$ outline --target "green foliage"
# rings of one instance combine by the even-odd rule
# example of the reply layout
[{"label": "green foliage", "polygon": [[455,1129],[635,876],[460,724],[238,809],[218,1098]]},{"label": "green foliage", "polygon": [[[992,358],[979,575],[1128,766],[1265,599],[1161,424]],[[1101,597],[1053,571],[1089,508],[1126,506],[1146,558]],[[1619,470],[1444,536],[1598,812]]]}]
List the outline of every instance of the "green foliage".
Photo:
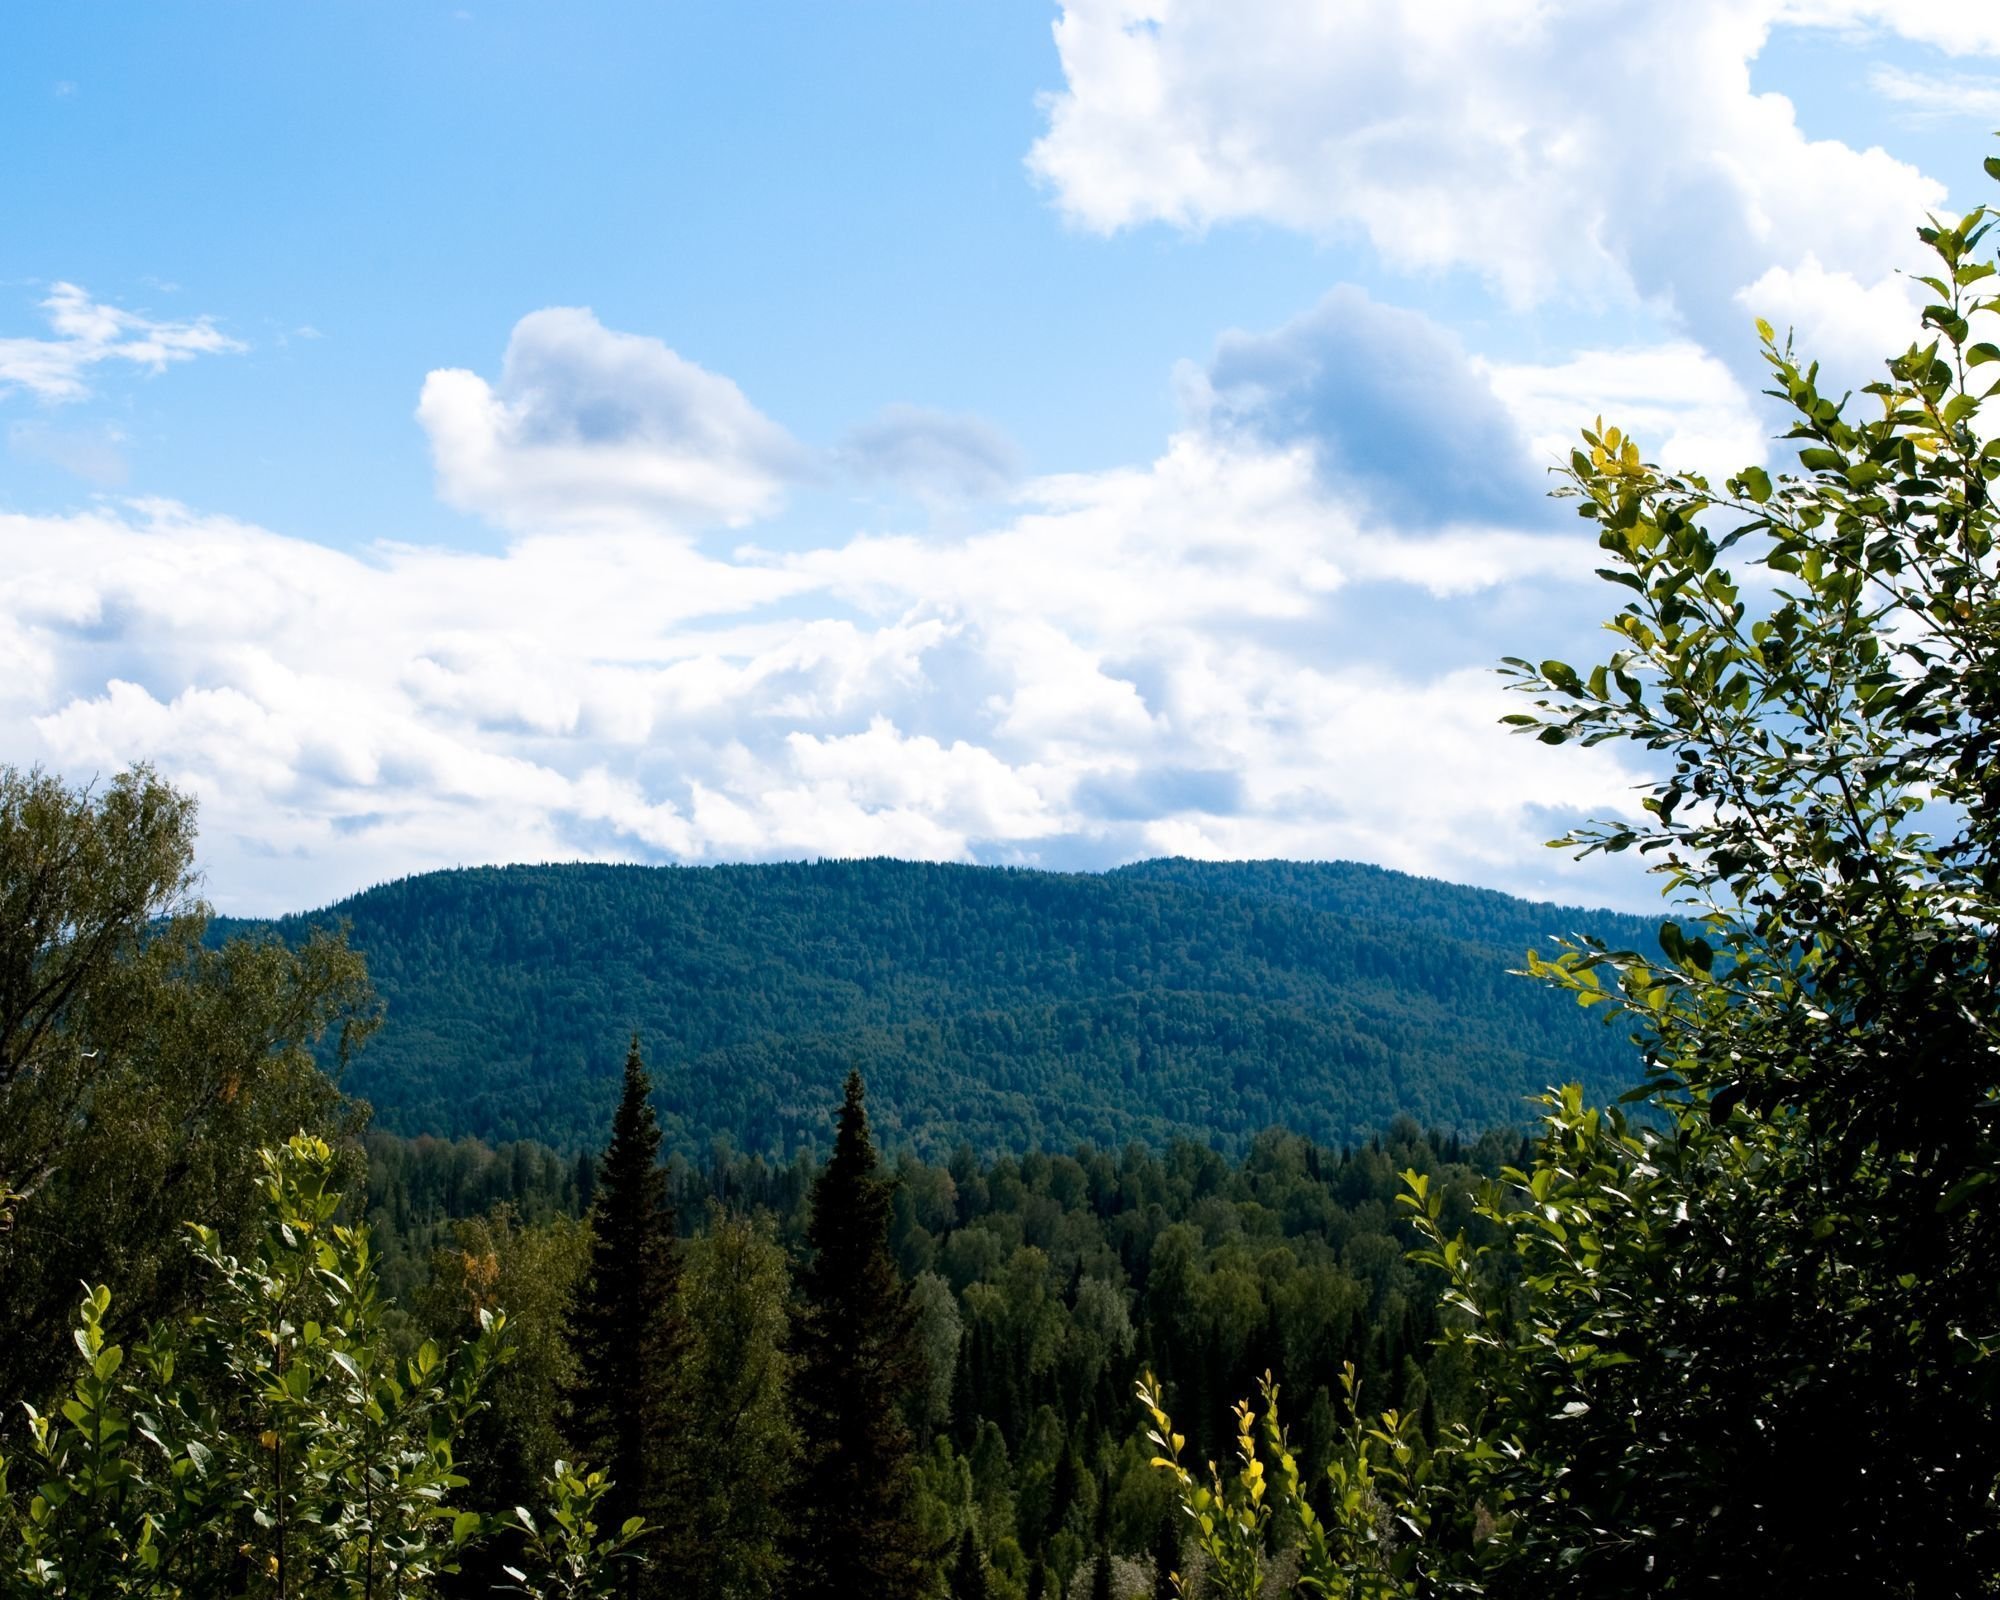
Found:
[{"label": "green foliage", "polygon": [[675,1518],[680,1590],[690,1600],[760,1600],[781,1588],[784,1515],[801,1446],[790,1406],[789,1266],[768,1219],[729,1214],[711,1202],[706,1228],[687,1243],[680,1281],[681,1312],[688,1334],[678,1392],[695,1398],[696,1417]]},{"label": "green foliage", "polygon": [[[1188,1137],[1238,1150],[1263,1127],[1282,1124],[1329,1143],[1365,1138],[1400,1113],[1464,1131],[1526,1120],[1525,1097],[1573,1075],[1611,1094],[1635,1072],[1630,1046],[1554,996],[1506,978],[1524,946],[1582,927],[1627,944],[1651,939],[1639,920],[1540,905],[1352,864],[1159,862],[1102,876],[864,860],[690,869],[571,865],[432,874],[373,890],[337,905],[389,1005],[391,1021],[345,1079],[386,1129],[595,1147],[618,1098],[616,1063],[600,1046],[636,1026],[673,1070],[657,1099],[667,1146],[699,1159],[719,1134],[741,1149],[781,1155],[826,1144],[820,1108],[851,1067],[865,1073],[880,1137],[942,1159],[961,1140],[984,1152]],[[277,929],[295,941],[325,917],[286,919]]]},{"label": "green foliage", "polygon": [[[400,1138],[371,1128],[362,1139],[367,1158],[366,1217],[372,1227],[384,1293],[403,1304],[418,1305],[438,1253],[465,1249],[457,1231],[465,1222],[505,1215],[511,1228],[530,1229],[583,1216],[595,1193],[595,1153],[568,1162],[546,1146],[524,1141],[493,1148],[475,1139]],[[580,1170],[589,1172],[588,1184],[579,1184]]]},{"label": "green foliage", "polygon": [[335,1064],[372,1025],[374,1012],[361,960],[327,929],[290,947],[269,939],[203,944],[206,910],[193,896],[193,802],[139,767],[97,791],[70,788],[42,773],[0,767],[0,1394],[44,1393],[57,1380],[80,1265],[111,1289],[114,1319],[128,1331],[185,1303],[194,1263],[179,1243],[177,1218],[213,1217],[240,1243],[253,1210],[257,1150],[301,1128],[332,1133],[349,1120],[336,1088],[315,1066],[315,1045]]},{"label": "green foliage", "polygon": [[[506,1506],[533,1499],[554,1476],[568,1451],[564,1437],[568,1403],[578,1383],[577,1359],[568,1339],[568,1313],[588,1262],[589,1230],[578,1218],[558,1217],[539,1225],[522,1226],[505,1205],[483,1216],[462,1220],[450,1227],[450,1244],[433,1250],[430,1281],[415,1297],[415,1327],[444,1346],[476,1331],[481,1315],[500,1306],[507,1308],[508,1358],[482,1386],[482,1406],[459,1432],[454,1453],[459,1470],[479,1486],[482,1497]],[[463,1573],[448,1586],[456,1593],[488,1594],[521,1537],[512,1528],[463,1558]],[[392,1343],[399,1332],[390,1315]]]},{"label": "green foliage", "polygon": [[505,1529],[520,1536],[526,1554],[524,1563],[503,1568],[514,1584],[510,1591],[538,1600],[601,1600],[624,1591],[623,1582],[637,1558],[634,1547],[645,1531],[639,1517],[628,1518],[614,1535],[600,1534],[598,1516],[613,1487],[606,1475],[556,1460],[546,1481],[547,1509],[540,1518],[520,1505],[498,1521]]},{"label": "green foliage", "polygon": [[[1434,1583],[1440,1550],[1456,1545],[1450,1525],[1459,1511],[1452,1468],[1471,1445],[1461,1428],[1448,1444],[1427,1445],[1415,1415],[1390,1409],[1371,1423],[1361,1417],[1356,1369],[1348,1362],[1340,1375],[1346,1417],[1316,1497],[1279,1416],[1279,1386],[1267,1371],[1260,1383],[1262,1412],[1243,1401],[1234,1406],[1233,1468],[1227,1473],[1212,1460],[1201,1474],[1184,1464],[1185,1436],[1175,1430],[1151,1373],[1140,1378],[1136,1394],[1151,1423],[1152,1465],[1171,1480],[1206,1569],[1206,1592],[1225,1600],[1257,1600],[1277,1581],[1284,1590],[1344,1600],[1409,1600],[1455,1588]],[[1162,1592],[1186,1595],[1196,1590],[1175,1571],[1166,1571]]]},{"label": "green foliage", "polygon": [[1090,1600],[1114,1600],[1114,1564],[1108,1546],[1100,1544],[1092,1564],[1092,1573],[1090,1591]]},{"label": "green foliage", "polygon": [[1180,1524],[1182,1516],[1176,1493],[1176,1508],[1161,1518],[1152,1549],[1153,1573],[1150,1600],[1175,1600],[1181,1591],[1181,1575],[1182,1562]]},{"label": "green foliage", "polygon": [[[506,1353],[504,1316],[485,1311],[476,1337],[447,1354],[428,1341],[400,1362],[387,1349],[366,1231],[339,1223],[338,1163],[326,1142],[304,1135],[260,1154],[263,1225],[246,1257],[231,1255],[212,1228],[194,1228],[194,1252],[206,1276],[202,1308],[177,1326],[159,1328],[128,1354],[105,1330],[112,1295],[102,1286],[86,1291],[73,1341],[83,1361],[55,1415],[28,1408],[28,1448],[0,1461],[0,1595],[86,1597],[188,1595],[410,1597],[425,1594],[497,1520],[450,1504],[467,1480],[455,1470],[452,1441],[480,1404],[480,1387]],[[570,1567],[583,1582],[639,1535],[636,1522]],[[594,1493],[557,1504],[556,1523],[581,1527]],[[597,1593],[597,1589],[542,1586],[533,1594]]]},{"label": "green foliage", "polygon": [[[72,1104],[85,1070],[54,1044],[91,999],[117,957],[135,951],[151,922],[200,918],[193,890],[194,803],[141,768],[122,774],[100,795],[69,789],[51,775],[0,768],[0,1085],[11,1088],[25,1078],[41,1079],[45,1092]],[[29,1169],[15,1166],[10,1173],[18,1179]]]},{"label": "green foliage", "polygon": [[[1575,1087],[1550,1098],[1534,1159],[1502,1175],[1479,1207],[1502,1241],[1481,1257],[1416,1176],[1408,1197],[1490,1402],[1461,1492],[1487,1509],[1492,1591],[1605,1595],[1703,1588],[1753,1593],[1986,1594],[2000,1568],[2000,1364],[2000,1022],[1992,944],[2000,918],[1995,714],[2000,705],[2000,592],[1992,501],[2000,444],[1981,436],[1981,368],[2000,352],[1970,340],[1972,320],[2000,308],[1978,290],[1994,267],[1974,259],[1990,223],[1981,211],[1920,232],[1937,259],[1924,343],[1893,359],[1860,401],[1821,393],[1817,371],[1761,329],[1775,396],[1791,408],[1800,474],[1747,470],[1723,486],[1657,469],[1616,429],[1593,427],[1572,459],[1567,490],[1599,529],[1607,579],[1628,592],[1603,665],[1511,664],[1537,709],[1509,719],[1547,742],[1628,740],[1663,758],[1642,817],[1590,827],[1557,842],[1581,853],[1635,849],[1649,856],[1678,912],[1652,952],[1585,940],[1531,965],[1582,1004],[1627,1018],[1646,1054],[1648,1122],[1593,1109]],[[1751,572],[1740,580],[1720,563],[1732,547]]]}]

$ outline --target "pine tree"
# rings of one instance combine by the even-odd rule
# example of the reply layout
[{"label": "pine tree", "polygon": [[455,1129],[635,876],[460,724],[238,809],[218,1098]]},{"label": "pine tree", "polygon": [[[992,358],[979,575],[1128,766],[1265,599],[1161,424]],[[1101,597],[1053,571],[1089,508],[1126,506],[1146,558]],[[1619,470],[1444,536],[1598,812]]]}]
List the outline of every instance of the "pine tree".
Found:
[{"label": "pine tree", "polygon": [[679,1257],[665,1171],[659,1161],[661,1136],[650,1101],[651,1085],[635,1034],[625,1064],[623,1091],[608,1145],[600,1162],[590,1217],[593,1233],[591,1266],[571,1314],[571,1335],[582,1374],[573,1405],[570,1440],[588,1462],[609,1472],[616,1486],[601,1521],[613,1527],[635,1512],[667,1528],[676,1442],[686,1426],[674,1387],[684,1340],[678,1310]]},{"label": "pine tree", "polygon": [[990,1593],[983,1560],[970,1527],[963,1532],[949,1579],[948,1600],[989,1600]]},{"label": "pine tree", "polygon": [[1045,1560],[1038,1556],[1030,1567],[1026,1589],[1025,1600],[1046,1600],[1048,1588],[1048,1573]]},{"label": "pine tree", "polygon": [[1065,1440],[1056,1461],[1049,1503],[1046,1536],[1052,1537],[1066,1526],[1077,1492],[1078,1470],[1074,1457]]},{"label": "pine tree", "polygon": [[913,1442],[903,1419],[904,1399],[926,1379],[911,1301],[888,1250],[891,1184],[878,1175],[858,1071],[849,1073],[833,1155],[815,1185],[807,1240],[812,1256],[800,1279],[804,1303],[797,1327],[796,1410],[805,1445],[793,1516],[792,1592],[800,1600],[904,1600],[925,1593],[932,1571],[913,1512]]}]

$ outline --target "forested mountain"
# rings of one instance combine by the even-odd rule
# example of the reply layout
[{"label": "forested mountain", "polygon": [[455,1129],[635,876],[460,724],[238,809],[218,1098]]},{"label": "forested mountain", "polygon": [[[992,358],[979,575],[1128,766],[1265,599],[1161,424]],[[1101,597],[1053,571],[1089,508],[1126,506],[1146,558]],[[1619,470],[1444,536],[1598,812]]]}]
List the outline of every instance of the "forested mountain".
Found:
[{"label": "forested mountain", "polygon": [[387,1005],[387,1021],[345,1080],[391,1131],[579,1144],[602,1137],[629,1034],[638,1031],[657,1065],[658,1103],[669,1146],[701,1152],[719,1135],[743,1149],[784,1152],[826,1140],[826,1103],[850,1066],[867,1074],[883,1141],[937,1155],[965,1140],[985,1151],[1192,1137],[1233,1147],[1274,1123],[1335,1143],[1367,1134],[1404,1112],[1432,1125],[1470,1130],[1525,1119],[1525,1096],[1567,1078],[1608,1093],[1635,1075],[1631,1048],[1564,997],[1509,975],[1530,943],[1582,926],[1621,943],[1652,942],[1652,924],[1608,913],[1582,913],[1352,864],[1150,862],[1101,876],[871,860],[700,868],[570,865],[463,870],[404,879],[274,926],[289,941],[344,919]]}]

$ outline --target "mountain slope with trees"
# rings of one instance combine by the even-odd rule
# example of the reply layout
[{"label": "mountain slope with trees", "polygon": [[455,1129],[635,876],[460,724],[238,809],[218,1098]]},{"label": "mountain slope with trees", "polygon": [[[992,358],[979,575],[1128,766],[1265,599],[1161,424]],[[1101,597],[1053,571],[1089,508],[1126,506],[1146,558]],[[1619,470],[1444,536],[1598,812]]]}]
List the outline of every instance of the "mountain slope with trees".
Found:
[{"label": "mountain slope with trees", "polygon": [[579,1144],[605,1125],[617,1096],[619,1051],[636,1028],[657,1065],[658,1105],[668,1146],[699,1152],[720,1135],[740,1148],[783,1152],[824,1141],[824,1105],[851,1066],[867,1073],[883,1140],[940,1155],[962,1140],[989,1151],[1192,1136],[1233,1147],[1275,1122],[1333,1142],[1365,1136],[1402,1111],[1433,1125],[1470,1129],[1525,1119],[1526,1097],[1557,1080],[1614,1093],[1637,1069],[1630,1047],[1563,998],[1509,976],[1531,945],[1577,930],[1650,948],[1654,928],[1641,919],[1540,905],[1355,864],[1150,862],[1102,876],[871,860],[694,868],[570,865],[476,869],[406,878],[274,926],[290,943],[344,921],[388,1007],[384,1029],[344,1080],[392,1131]]}]

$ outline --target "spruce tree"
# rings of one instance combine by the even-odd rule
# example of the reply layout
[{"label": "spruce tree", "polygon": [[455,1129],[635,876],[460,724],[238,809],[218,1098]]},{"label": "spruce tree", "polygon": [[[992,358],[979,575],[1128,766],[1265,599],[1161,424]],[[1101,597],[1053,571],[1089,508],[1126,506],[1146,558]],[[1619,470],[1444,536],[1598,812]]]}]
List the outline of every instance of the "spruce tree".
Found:
[{"label": "spruce tree", "polygon": [[572,1409],[571,1441],[590,1464],[608,1471],[616,1485],[602,1521],[613,1528],[633,1513],[670,1529],[674,1446],[686,1426],[675,1392],[683,1336],[678,1309],[679,1256],[665,1170],[659,1162],[661,1136],[650,1101],[651,1085],[635,1034],[626,1059],[623,1091],[608,1145],[599,1163],[590,1219],[594,1236],[589,1273],[571,1312],[571,1334],[581,1374]]},{"label": "spruce tree", "polygon": [[990,1593],[983,1560],[970,1527],[963,1532],[949,1579],[948,1592],[949,1600],[989,1600]]},{"label": "spruce tree", "polygon": [[862,1078],[849,1073],[833,1155],[815,1185],[807,1241],[812,1255],[800,1278],[804,1302],[797,1326],[796,1412],[805,1443],[793,1515],[792,1592],[799,1600],[911,1600],[927,1591],[932,1569],[913,1511],[913,1441],[903,1419],[904,1401],[926,1378],[907,1286],[901,1281],[888,1248],[891,1184],[879,1175],[863,1102]]},{"label": "spruce tree", "polygon": [[1090,1600],[1113,1600],[1113,1571],[1112,1558],[1108,1545],[1100,1543],[1094,1563],[1090,1595]]}]

